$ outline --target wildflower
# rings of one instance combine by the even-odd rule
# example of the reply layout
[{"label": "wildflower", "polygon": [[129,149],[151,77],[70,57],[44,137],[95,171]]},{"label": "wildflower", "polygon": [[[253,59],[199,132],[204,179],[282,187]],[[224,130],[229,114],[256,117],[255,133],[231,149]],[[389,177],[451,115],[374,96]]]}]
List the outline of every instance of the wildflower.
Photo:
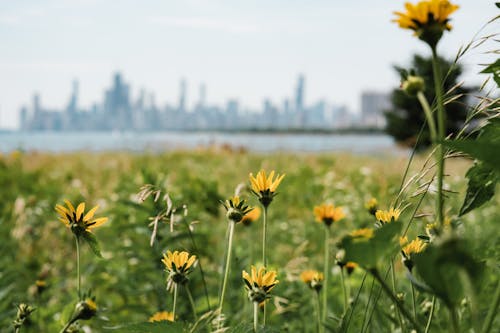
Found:
[{"label": "wildflower", "polygon": [[17,332],[27,319],[28,319],[32,312],[33,312],[37,309],[25,303],[20,303],[22,304],[17,305],[17,311],[16,318],[12,323],[14,327],[16,332]]},{"label": "wildflower", "polygon": [[161,311],[162,312],[157,312],[154,314],[149,318],[149,322],[155,322],[168,321],[172,322],[174,321],[174,317],[173,312]]},{"label": "wildflower", "polygon": [[403,262],[407,268],[411,271],[413,267],[413,263],[411,259],[412,254],[414,254],[422,252],[425,248],[427,244],[423,241],[421,239],[417,238],[417,239],[413,240],[405,245],[402,249]]},{"label": "wildflower", "polygon": [[308,285],[308,287],[318,292],[321,290],[324,277],[323,273],[319,272],[315,270],[306,270],[301,273],[300,277],[303,282]]},{"label": "wildflower", "polygon": [[97,305],[94,297],[89,297],[84,300],[77,303],[75,309],[75,311],[73,317],[73,322],[80,319],[85,320],[86,320],[90,319],[96,315],[97,311]]},{"label": "wildflower", "polygon": [[406,12],[393,12],[398,16],[392,21],[398,23],[400,28],[413,30],[415,36],[427,43],[433,48],[436,46],[442,35],[445,30],[449,31],[453,28],[449,23],[450,19],[449,16],[460,7],[451,3],[447,0],[421,0],[415,4],[409,3],[405,3]]},{"label": "wildflower", "polygon": [[36,293],[39,294],[40,294],[47,288],[47,284],[45,280],[36,280],[35,283]]},{"label": "wildflower", "polygon": [[270,297],[270,292],[278,282],[280,281],[276,280],[277,275],[276,271],[272,271],[266,272],[266,267],[261,267],[257,270],[255,266],[251,266],[251,275],[244,271],[242,272],[242,276],[245,283],[246,288],[248,292],[248,296],[250,300],[257,303],[261,303]]},{"label": "wildflower", "polygon": [[368,210],[369,214],[374,215],[378,208],[378,202],[376,198],[372,198],[365,203],[365,208]]},{"label": "wildflower", "polygon": [[316,217],[316,221],[323,222],[326,226],[330,226],[333,222],[337,222],[341,220],[341,219],[345,217],[345,213],[343,211],[342,207],[336,207],[332,204],[322,204],[322,205],[314,207],[314,214]]},{"label": "wildflower", "polygon": [[71,229],[73,233],[77,236],[85,232],[90,231],[98,227],[107,222],[108,217],[94,218],[94,215],[99,206],[95,206],[85,214],[85,203],[83,202],[78,205],[76,209],[69,200],[65,200],[67,208],[61,205],[56,205],[55,209],[60,216],[59,220],[64,223],[67,227]]},{"label": "wildflower", "polygon": [[347,262],[345,265],[346,270],[349,276],[350,275],[353,273],[354,269],[358,267],[358,264],[354,262]]},{"label": "wildflower", "polygon": [[247,226],[254,222],[258,220],[261,214],[261,211],[259,207],[254,207],[252,210],[244,215],[241,221],[243,224]]},{"label": "wildflower", "polygon": [[361,228],[363,229],[358,229],[353,231],[350,233],[351,237],[355,238],[359,238],[370,239],[374,237],[374,230],[370,228]]},{"label": "wildflower", "polygon": [[376,219],[381,223],[388,223],[392,222],[397,221],[401,213],[399,209],[395,209],[391,207],[389,211],[377,210],[375,214]]},{"label": "wildflower", "polygon": [[269,176],[266,176],[266,172],[264,170],[260,170],[255,178],[251,172],[249,176],[250,179],[252,192],[256,195],[261,203],[265,207],[269,206],[273,199],[276,194],[276,190],[285,176],[285,174],[281,175],[278,174],[274,179],[275,172],[274,170],[270,172]]},{"label": "wildflower", "polygon": [[226,215],[228,219],[236,223],[240,222],[246,214],[250,212],[254,208],[252,208],[247,205],[245,200],[240,200],[239,196],[235,196],[222,203],[227,211]]},{"label": "wildflower", "polygon": [[419,76],[413,75],[409,75],[402,81],[401,86],[401,88],[404,92],[410,96],[416,96],[419,92],[423,92],[425,89],[425,83],[423,78]]},{"label": "wildflower", "polygon": [[172,252],[168,251],[163,256],[162,262],[165,264],[166,270],[169,274],[168,281],[177,284],[185,284],[188,280],[187,276],[190,272],[192,267],[196,260],[196,256],[194,255],[190,256],[188,252],[184,251],[181,252],[177,251]]}]

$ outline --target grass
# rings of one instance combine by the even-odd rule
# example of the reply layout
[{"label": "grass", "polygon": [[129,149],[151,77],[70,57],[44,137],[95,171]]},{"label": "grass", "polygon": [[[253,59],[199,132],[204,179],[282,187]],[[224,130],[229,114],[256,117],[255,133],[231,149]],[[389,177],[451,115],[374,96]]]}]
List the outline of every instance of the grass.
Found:
[{"label": "grass", "polygon": [[[96,259],[86,244],[81,245],[82,290],[92,289],[99,307],[97,320],[80,322],[94,332],[106,332],[106,327],[146,321],[156,311],[172,309],[172,295],[166,291],[166,277],[160,260],[166,249],[196,251],[186,226],[190,226],[205,276],[211,309],[217,306],[225,249],[226,222],[224,209],[218,201],[231,197],[239,183],[248,183],[248,173],[264,168],[286,174],[275,199],[269,208],[268,255],[269,267],[277,270],[280,283],[273,291],[274,297],[268,311],[267,324],[281,332],[315,332],[314,295],[298,277],[304,269],[323,270],[323,226],[314,221],[312,207],[328,200],[344,207],[348,217],[332,226],[332,262],[336,252],[335,244],[350,230],[373,225],[373,218],[365,210],[364,203],[373,196],[378,199],[381,208],[388,209],[399,190],[408,158],[399,156],[356,156],[345,154],[286,154],[260,155],[221,149],[156,154],[100,153],[45,154],[35,153],[15,153],[0,158],[0,248],[3,254],[0,261],[0,327],[7,328],[15,316],[15,304],[26,302],[38,307],[23,332],[54,332],[60,330],[74,306],[76,299],[76,267],[73,235],[58,220],[53,207],[65,199],[101,205],[97,215],[110,217],[110,221],[95,232],[105,259]],[[235,327],[241,323],[252,324],[252,304],[246,298],[241,271],[260,261],[261,220],[250,226],[236,225],[230,274],[225,302],[226,326]],[[500,217],[498,196],[495,201],[461,219],[459,231],[471,240],[470,247],[476,259],[485,261],[488,270],[478,297],[479,315],[485,315],[495,286],[494,262],[498,262],[500,252],[495,223]],[[396,320],[391,299],[381,296],[377,307],[372,307],[378,288],[376,284],[371,294],[372,280],[359,268],[345,278],[353,302],[364,280],[347,332],[358,332],[369,322],[368,332],[389,331]],[[160,207],[150,199],[140,205],[136,195],[143,184],[152,184],[169,193],[179,218],[172,233],[168,223],[161,223],[155,244],[150,248],[149,217],[156,215]],[[447,162],[445,184],[452,192],[447,192],[446,215],[454,215],[460,209],[466,184],[463,176],[471,163],[467,160],[455,159]],[[341,316],[344,306],[340,270],[334,266],[329,285],[329,313]],[[428,193],[409,230],[409,240],[422,233],[435,203],[434,193]],[[209,309],[200,271],[191,272],[189,284],[199,316]],[[396,262],[396,289],[410,310],[412,305],[410,284],[405,277],[405,270],[398,255]],[[402,196],[402,203],[410,205],[399,220],[407,221],[421,196],[417,187],[429,179],[430,174],[416,184],[412,184]],[[194,322],[187,294],[181,287],[177,307],[178,321]],[[417,318],[424,327],[431,302],[431,295],[416,291]],[[448,320],[445,306],[437,306],[431,332],[445,329]],[[417,173],[425,162],[425,156],[418,156],[410,168],[409,177]],[[464,328],[471,314],[465,302],[458,311]],[[39,279],[45,280],[48,286],[40,294],[34,286]],[[244,192],[253,205],[259,204],[250,193]],[[335,327],[337,319],[332,316],[327,322]]]}]

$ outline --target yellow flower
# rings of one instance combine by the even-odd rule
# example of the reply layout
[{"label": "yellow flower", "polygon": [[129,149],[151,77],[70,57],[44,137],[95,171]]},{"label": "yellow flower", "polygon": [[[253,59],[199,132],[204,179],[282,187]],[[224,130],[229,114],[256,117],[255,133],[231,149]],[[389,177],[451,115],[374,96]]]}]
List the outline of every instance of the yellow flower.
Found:
[{"label": "yellow flower", "polygon": [[374,215],[377,210],[378,204],[378,202],[376,198],[372,198],[365,203],[365,207],[371,215]]},{"label": "yellow flower", "polygon": [[162,311],[161,312],[157,312],[154,314],[149,318],[149,322],[155,322],[168,321],[173,322],[174,320],[174,316],[172,312]]},{"label": "yellow flower", "polygon": [[267,298],[269,298],[269,293],[279,281],[276,279],[277,275],[276,271],[272,271],[266,272],[266,267],[261,267],[257,270],[255,266],[251,266],[251,274],[249,274],[245,271],[242,271],[242,276],[245,283],[245,286],[248,292],[248,296],[251,301],[261,303]]},{"label": "yellow flower", "polygon": [[96,315],[97,311],[97,305],[94,298],[89,297],[84,300],[79,302],[76,304],[73,316],[74,320],[86,320],[90,319]]},{"label": "yellow flower", "polygon": [[244,225],[249,225],[253,222],[257,221],[259,218],[261,214],[261,211],[259,207],[254,207],[252,210],[244,215],[241,221]]},{"label": "yellow flower", "polygon": [[322,204],[322,205],[314,207],[314,214],[316,217],[316,221],[325,223],[325,225],[330,226],[334,222],[338,221],[345,217],[345,213],[343,211],[342,207],[336,207],[332,204]]},{"label": "yellow flower", "polygon": [[403,252],[406,257],[409,258],[411,257],[411,254],[418,253],[422,252],[425,248],[427,244],[420,239],[418,238],[413,240],[404,246],[402,249]]},{"label": "yellow flower", "polygon": [[449,23],[450,19],[449,16],[460,7],[451,3],[447,0],[422,0],[414,4],[407,2],[405,4],[406,12],[393,12],[397,17],[392,21],[398,23],[400,28],[413,30],[415,35],[426,42],[434,48],[445,30],[451,30],[452,28]]},{"label": "yellow flower", "polygon": [[276,194],[276,190],[285,176],[285,174],[281,175],[277,174],[275,179],[275,172],[274,170],[270,172],[269,176],[266,176],[265,170],[260,170],[255,178],[251,172],[249,175],[249,180],[250,178],[252,192],[256,195],[261,203],[266,207],[270,204]]},{"label": "yellow flower", "polygon": [[377,220],[382,223],[389,223],[395,221],[397,221],[401,213],[399,209],[395,209],[391,207],[389,211],[377,210],[375,214]]},{"label": "yellow flower", "polygon": [[358,268],[358,264],[354,262],[347,262],[345,266],[346,270],[349,275],[352,274],[352,273],[357,266]]},{"label": "yellow flower", "polygon": [[83,202],[78,205],[76,209],[69,200],[65,200],[66,207],[60,205],[56,205],[55,210],[60,215],[58,219],[74,232],[77,235],[87,231],[91,231],[96,228],[108,221],[108,217],[94,218],[94,215],[99,206],[96,206],[91,209],[85,214],[85,203]]},{"label": "yellow flower", "polygon": [[403,236],[399,238],[399,243],[401,247],[407,244],[408,242],[408,238],[405,236]]},{"label": "yellow flower", "polygon": [[358,229],[353,231],[350,233],[351,237],[356,238],[361,238],[370,239],[374,237],[374,230],[370,228],[361,228],[363,229]]},{"label": "yellow flower", "polygon": [[306,270],[301,273],[300,277],[303,282],[307,284],[310,288],[315,290],[318,291],[322,288],[322,282],[324,279],[324,274],[315,270]]},{"label": "yellow flower", "polygon": [[246,214],[250,212],[253,208],[247,205],[245,200],[241,200],[239,196],[235,196],[223,202],[221,202],[227,211],[226,215],[228,219],[236,223],[240,222]]},{"label": "yellow flower", "polygon": [[190,272],[190,268],[192,267],[196,260],[196,256],[194,255],[190,256],[188,252],[184,251],[181,252],[177,251],[172,252],[168,250],[166,254],[163,254],[163,257],[162,261],[166,268],[166,270],[169,274],[169,282],[184,284],[188,281],[187,276]]}]

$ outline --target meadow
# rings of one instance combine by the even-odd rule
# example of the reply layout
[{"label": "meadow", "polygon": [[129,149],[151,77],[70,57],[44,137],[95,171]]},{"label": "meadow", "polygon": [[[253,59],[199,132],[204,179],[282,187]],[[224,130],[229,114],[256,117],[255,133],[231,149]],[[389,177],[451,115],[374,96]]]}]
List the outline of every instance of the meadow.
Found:
[{"label": "meadow", "polygon": [[[69,230],[58,220],[54,207],[65,199],[100,206],[98,215],[109,217],[108,222],[94,232],[100,243],[103,259],[96,258],[86,243],[81,246],[82,285],[84,290],[92,289],[98,308],[96,317],[89,321],[79,321],[85,332],[129,332],[125,325],[147,321],[156,311],[172,309],[172,294],[166,290],[167,274],[160,258],[168,250],[186,250],[199,257],[199,263],[189,276],[197,317],[217,308],[225,253],[228,221],[221,201],[231,197],[240,184],[241,197],[248,199],[251,206],[259,206],[249,189],[248,174],[264,168],[287,173],[269,210],[268,265],[277,272],[280,283],[274,288],[267,321],[269,332],[316,332],[314,293],[300,278],[301,272],[308,269],[323,270],[323,225],[315,221],[313,208],[326,201],[343,207],[346,217],[331,226],[331,274],[328,288],[329,316],[326,324],[336,328],[344,311],[340,269],[335,263],[338,242],[352,229],[374,226],[375,218],[365,209],[365,203],[372,197],[377,199],[381,209],[388,209],[400,191],[408,157],[382,156],[356,156],[345,154],[299,154],[283,153],[262,155],[217,148],[159,154],[100,153],[48,154],[15,152],[0,159],[0,185],[3,191],[0,206],[1,267],[0,282],[0,327],[6,332],[16,314],[15,304],[28,303],[37,308],[23,332],[58,332],[71,314],[77,299],[74,239]],[[251,331],[252,307],[247,298],[241,273],[260,261],[262,220],[258,219],[248,225],[236,223],[224,315],[224,327],[232,327],[231,331]],[[457,232],[467,238],[469,250],[478,261],[485,262],[486,269],[477,298],[477,316],[484,319],[494,292],[499,249],[495,223],[500,217],[498,199],[455,221]],[[346,278],[350,306],[348,332],[387,332],[394,329],[395,316],[394,305],[365,271],[357,266]],[[401,194],[403,211],[398,223],[410,224],[409,239],[425,232],[425,226],[433,221],[430,213],[435,202],[435,191],[422,191],[430,176],[412,180],[428,162],[425,155],[419,155],[412,163],[406,179],[410,184]],[[445,179],[447,215],[454,216],[462,204],[467,181],[463,176],[472,163],[466,158],[449,159]],[[170,218],[159,220],[155,243],[150,247],[152,230],[151,219],[164,209],[165,202],[150,197],[141,203],[138,194],[144,184],[151,184],[170,196],[175,212],[173,225]],[[396,291],[406,305],[411,308],[411,288],[399,253],[395,258]],[[195,319],[185,293],[180,291],[176,322],[191,327]],[[429,313],[431,295],[417,290],[415,303],[418,320],[424,324]],[[445,330],[449,319],[444,306],[437,306],[431,331]],[[464,299],[458,310],[462,327],[472,326],[470,306]],[[205,323],[196,329],[206,331],[214,325]],[[182,330],[175,326],[171,332]],[[44,281],[43,288],[36,281]]]}]

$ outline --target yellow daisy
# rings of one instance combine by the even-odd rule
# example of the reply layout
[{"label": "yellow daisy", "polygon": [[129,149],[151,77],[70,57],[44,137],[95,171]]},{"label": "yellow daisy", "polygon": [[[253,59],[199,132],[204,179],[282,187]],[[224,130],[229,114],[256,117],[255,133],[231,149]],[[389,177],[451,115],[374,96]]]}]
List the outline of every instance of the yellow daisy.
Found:
[{"label": "yellow daisy", "polygon": [[69,200],[65,200],[66,207],[60,205],[56,205],[55,210],[60,215],[58,219],[74,232],[76,234],[78,234],[87,231],[91,231],[96,228],[108,221],[108,217],[94,218],[94,215],[99,206],[95,206],[86,213],[85,212],[85,203],[83,202],[78,205],[76,209]]},{"label": "yellow daisy", "polygon": [[270,292],[279,281],[280,280],[276,280],[277,275],[277,271],[272,271],[266,272],[266,267],[261,267],[257,270],[255,266],[251,266],[251,274],[249,274],[245,271],[242,271],[242,275],[248,294],[249,299],[255,302],[261,303],[268,297]]},{"label": "yellow daisy", "polygon": [[256,195],[261,203],[266,207],[270,204],[273,198],[276,194],[276,190],[285,176],[285,174],[279,175],[278,173],[275,178],[275,170],[271,171],[267,177],[265,170],[260,170],[255,178],[251,172],[249,175],[249,180],[250,178],[252,192]]},{"label": "yellow daisy", "polygon": [[162,312],[157,312],[152,315],[149,319],[149,322],[155,322],[168,321],[173,322],[174,320],[174,316],[173,312],[161,311]]},{"label": "yellow daisy", "polygon": [[344,218],[345,214],[342,207],[336,207],[332,204],[322,204],[322,205],[314,207],[314,214],[316,218],[316,221],[325,223],[325,225],[330,226],[333,222],[337,222]]}]

